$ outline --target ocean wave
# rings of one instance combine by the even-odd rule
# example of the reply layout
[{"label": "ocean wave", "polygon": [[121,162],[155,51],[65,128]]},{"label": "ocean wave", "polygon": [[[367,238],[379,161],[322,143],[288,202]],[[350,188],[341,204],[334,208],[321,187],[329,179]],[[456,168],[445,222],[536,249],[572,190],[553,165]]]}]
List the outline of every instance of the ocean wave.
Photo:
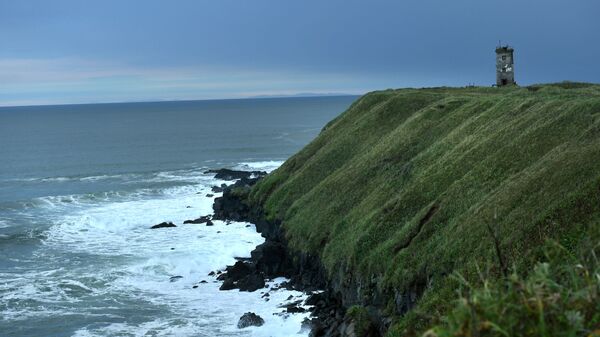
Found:
[{"label": "ocean wave", "polygon": [[103,175],[81,176],[77,175],[71,176],[44,177],[17,178],[11,179],[5,180],[11,182],[57,182],[80,181],[96,181],[110,179],[126,179],[131,178],[136,176],[136,174],[116,174],[114,175]]},{"label": "ocean wave", "polygon": [[[156,172],[136,172],[116,174],[77,175],[67,176],[45,177],[35,177],[7,179],[2,181],[3,184],[14,182],[37,183],[43,182],[48,183],[79,182],[96,182],[108,180],[122,181],[128,183],[155,182],[182,181],[194,182],[205,181],[207,176],[203,173],[209,168],[206,166],[199,166],[190,168],[160,171]],[[254,170],[264,170],[269,172],[280,166],[285,161],[275,160],[267,161],[245,161],[233,166],[234,169],[251,171]]]},{"label": "ocean wave", "polygon": [[167,181],[181,179],[194,178],[201,175],[206,169],[206,167],[196,167],[198,168],[193,168],[170,170],[154,172],[137,172],[114,174],[79,175],[66,176],[18,178],[4,180],[4,182],[24,182],[28,183],[51,182],[55,182],[59,183],[64,182],[93,182],[109,180],[122,181],[138,181],[159,180],[162,178]]},{"label": "ocean wave", "polygon": [[[195,193],[199,193],[202,188],[207,186],[220,185],[227,182],[215,179],[213,174],[206,174],[207,167],[201,167],[145,173],[133,173],[114,175],[99,175],[70,177],[36,178],[26,179],[33,181],[56,181],[60,182],[69,180],[96,183],[106,179],[123,179],[118,185],[101,185],[105,187],[120,188],[111,190],[88,193],[45,196],[24,200],[8,201],[0,202],[0,211],[12,211],[21,212],[23,216],[29,216],[29,210],[38,209],[53,212],[61,212],[67,209],[74,209],[102,203],[116,202],[152,198],[170,197],[176,195]],[[280,166],[284,161],[244,161],[232,167],[235,169],[249,171],[265,171],[269,172]],[[10,225],[4,221],[0,221],[0,229]]]},{"label": "ocean wave", "polygon": [[[183,221],[212,213],[213,198],[205,197],[211,186],[221,182],[199,168],[193,169],[158,172],[143,178],[166,181],[179,179],[193,181],[163,186],[156,181],[142,185],[143,189],[37,198],[34,206],[49,211],[41,214],[50,227],[43,230],[39,249],[27,262],[28,267],[35,265],[35,270],[20,272],[17,276],[13,271],[0,273],[0,309],[6,326],[25,326],[26,322],[45,322],[46,317],[64,316],[74,320],[75,336],[133,335],[188,336],[199,335],[222,336],[297,336],[302,320],[309,314],[273,315],[283,311],[279,306],[291,296],[296,300],[305,299],[305,294],[283,289],[270,291],[270,301],[265,301],[260,292],[219,291],[220,282],[208,277],[208,273],[234,263],[236,257],[248,256],[251,249],[265,240],[248,223],[214,221],[214,226],[182,225]],[[239,317],[250,309],[265,318],[265,326],[240,330],[235,326]],[[281,161],[241,162],[238,169],[255,170],[271,170],[281,165]],[[173,221],[178,228],[150,231],[149,226],[163,221]],[[270,290],[285,279],[268,281]],[[170,276],[183,276],[176,282],[170,282]],[[202,279],[209,282],[194,288]],[[131,319],[131,312],[136,312],[136,319]],[[89,324],[90,320],[101,324]]]},{"label": "ocean wave", "polygon": [[240,162],[234,169],[249,171],[265,171],[270,172],[276,169],[284,163],[284,161],[278,161],[273,160],[269,161],[256,161]]}]

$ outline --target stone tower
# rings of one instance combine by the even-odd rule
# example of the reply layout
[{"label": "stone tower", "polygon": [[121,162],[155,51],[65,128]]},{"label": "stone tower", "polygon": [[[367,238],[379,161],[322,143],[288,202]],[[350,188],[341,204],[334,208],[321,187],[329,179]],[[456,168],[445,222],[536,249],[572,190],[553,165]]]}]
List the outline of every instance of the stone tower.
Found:
[{"label": "stone tower", "polygon": [[500,87],[501,86],[511,85],[515,84],[514,75],[514,59],[513,57],[514,49],[507,45],[505,46],[500,46],[496,48],[496,85]]}]

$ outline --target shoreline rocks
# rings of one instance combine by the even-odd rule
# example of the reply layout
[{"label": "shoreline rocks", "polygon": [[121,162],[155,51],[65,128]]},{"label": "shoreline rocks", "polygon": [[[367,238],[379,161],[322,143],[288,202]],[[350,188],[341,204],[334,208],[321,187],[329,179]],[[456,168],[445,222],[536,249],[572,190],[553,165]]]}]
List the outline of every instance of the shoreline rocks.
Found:
[{"label": "shoreline rocks", "polygon": [[[281,284],[280,288],[308,292],[321,291],[310,296],[306,303],[313,306],[311,310],[311,336],[335,337],[348,335],[344,321],[346,309],[342,302],[342,295],[332,288],[324,268],[317,257],[297,252],[290,252],[283,232],[280,228],[280,223],[266,221],[260,208],[248,206],[244,199],[248,194],[251,188],[260,178],[250,182],[240,180],[224,189],[222,197],[216,198],[213,204],[213,219],[240,221],[246,221],[256,225],[257,231],[267,240],[262,244],[257,246],[251,253],[250,261],[238,261],[234,266],[230,266],[224,274],[219,276],[220,280],[224,281],[222,288],[231,289],[239,288],[237,282],[233,281],[241,268],[241,263],[246,264],[248,275],[257,275],[263,278],[287,277],[289,281]],[[285,308],[287,313],[300,312],[304,310],[296,304]]]},{"label": "shoreline rocks", "polygon": [[221,274],[217,277],[217,280],[224,281],[219,290],[227,290],[238,289],[241,291],[253,292],[259,289],[265,288],[265,277],[257,271],[256,266],[253,262],[238,261],[232,266],[228,266],[225,272]]},{"label": "shoreline rocks", "polygon": [[214,224],[211,220],[211,216],[209,215],[205,215],[207,216],[202,216],[196,219],[192,220],[186,220],[182,223],[185,224],[201,224],[205,223],[207,227],[208,226],[213,226]]},{"label": "shoreline rocks", "polygon": [[262,326],[264,323],[264,319],[258,315],[252,312],[247,312],[241,316],[237,324],[238,329],[241,329],[252,326]]},{"label": "shoreline rocks", "polygon": [[203,173],[207,174],[214,173],[216,179],[226,180],[231,181],[241,179],[245,179],[261,177],[265,176],[268,173],[264,171],[244,171],[222,168],[220,169],[212,169]]},{"label": "shoreline rocks", "polygon": [[177,227],[176,225],[171,222],[162,222],[162,223],[154,225],[151,227],[149,228],[151,229],[166,228]]},{"label": "shoreline rocks", "polygon": [[[234,183],[224,187],[222,196],[214,199],[212,220],[233,221],[246,221],[254,224],[257,231],[267,240],[252,251],[250,259],[239,260],[232,266],[228,266],[225,272],[217,277],[223,283],[221,289],[239,289],[245,291],[254,291],[265,286],[258,281],[284,276],[290,280],[271,290],[282,288],[312,293],[304,304],[310,306],[311,317],[302,328],[311,328],[310,336],[331,337],[359,336],[355,319],[346,315],[346,309],[353,305],[358,305],[364,308],[369,318],[367,336],[372,337],[383,336],[390,323],[383,313],[384,303],[381,299],[387,296],[375,287],[373,282],[362,282],[349,273],[329,276],[319,258],[306,253],[290,251],[280,221],[267,221],[260,206],[249,205],[247,200],[251,187],[262,178],[262,176],[241,178]],[[284,314],[304,311],[297,303],[285,306]],[[245,282],[255,285],[249,288]]]}]

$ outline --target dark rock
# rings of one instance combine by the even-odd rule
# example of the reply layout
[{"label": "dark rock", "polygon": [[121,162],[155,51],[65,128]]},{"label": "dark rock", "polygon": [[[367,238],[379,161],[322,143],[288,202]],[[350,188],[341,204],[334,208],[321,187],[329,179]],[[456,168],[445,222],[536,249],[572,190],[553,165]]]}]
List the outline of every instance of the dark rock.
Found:
[{"label": "dark rock", "polygon": [[234,281],[238,281],[247,276],[251,274],[256,270],[254,264],[241,261],[237,261],[233,266],[228,266],[226,269],[226,277]]},{"label": "dark rock", "polygon": [[216,273],[213,271],[212,271],[207,275],[210,276],[214,276]]},{"label": "dark rock", "polygon": [[209,283],[205,280],[203,280],[198,283],[200,283],[204,284],[205,283]]},{"label": "dark rock", "polygon": [[237,257],[237,256],[233,258],[237,261],[239,261],[251,263],[253,262],[252,258],[244,257]]},{"label": "dark rock", "polygon": [[[223,192],[224,188],[224,187],[220,186],[222,187],[216,186],[212,186],[211,189],[212,192],[217,193]],[[225,186],[226,188],[226,185]]]},{"label": "dark rock", "polygon": [[317,319],[316,319],[311,322],[311,330],[309,334],[309,337],[320,337],[325,336],[326,330],[325,331],[325,326]]},{"label": "dark rock", "polygon": [[261,326],[264,324],[264,320],[259,316],[254,313],[250,312],[248,312],[243,315],[240,318],[237,325],[238,328],[241,329],[251,326]]},{"label": "dark rock", "polygon": [[250,187],[257,183],[262,177],[258,177],[256,178],[243,178],[237,181],[233,184],[224,188],[223,195],[214,199],[213,207],[214,215],[213,219],[222,220],[242,221],[247,218],[251,210],[247,204],[240,198],[240,194],[249,193]]},{"label": "dark rock", "polygon": [[229,290],[236,289],[236,287],[234,283],[235,282],[230,279],[228,279],[223,282],[224,283],[220,286],[219,290]]},{"label": "dark rock", "polygon": [[[232,289],[238,287],[240,282],[251,275],[256,275],[263,279],[284,276],[290,280],[273,287],[273,290],[278,289],[300,290],[305,292],[320,291],[310,295],[306,302],[310,307],[312,320],[310,336],[340,337],[356,335],[354,322],[345,318],[346,307],[356,304],[366,307],[374,327],[367,336],[383,336],[389,327],[391,322],[383,311],[388,302],[389,294],[377,289],[377,279],[359,280],[353,275],[340,268],[339,275],[328,275],[319,257],[295,251],[289,251],[287,244],[287,240],[280,221],[267,221],[260,205],[254,205],[247,201],[251,186],[261,178],[242,178],[233,184],[224,188],[222,197],[216,197],[213,204],[214,220],[248,222],[254,224],[266,241],[251,252],[251,263],[245,262],[255,270],[235,281],[226,276],[220,279],[225,282],[221,287]],[[306,310],[297,303],[291,303],[284,306],[285,310],[277,314],[283,317],[292,313]],[[413,303],[420,293],[420,289],[413,294],[408,295]],[[266,302],[270,298],[263,294],[263,298]]]},{"label": "dark rock", "polygon": [[302,321],[300,331],[299,330],[298,334],[303,334],[307,332],[312,330],[315,325],[316,327],[319,323],[317,319],[316,318],[310,319],[311,318],[306,318]]},{"label": "dark rock", "polygon": [[[297,301],[279,306],[281,308],[285,308],[287,313],[301,313],[306,311],[307,310],[299,306],[300,305],[302,301],[300,300]],[[288,300],[290,299],[289,297]]]},{"label": "dark rock", "polygon": [[209,215],[205,215],[207,216],[202,216],[199,218],[192,220],[186,220],[182,223],[187,224],[199,224],[211,222],[211,216]]},{"label": "dark rock", "polygon": [[195,289],[198,288],[198,285],[195,285],[191,288]]},{"label": "dark rock", "polygon": [[192,207],[188,205],[188,206],[185,207],[189,209],[190,208],[192,208]]},{"label": "dark rock", "polygon": [[170,277],[170,282],[174,282],[178,281],[178,280],[183,278],[183,276],[181,276],[177,275],[179,276],[174,276]]},{"label": "dark rock", "polygon": [[265,283],[264,278],[257,274],[252,274],[237,282],[236,286],[242,291],[252,292],[265,287]]},{"label": "dark rock", "polygon": [[209,219],[206,223],[206,226],[214,226],[214,223],[210,220]]},{"label": "dark rock", "polygon": [[324,304],[327,297],[324,291],[320,293],[315,293],[311,294],[306,300],[304,304],[313,306],[318,304],[319,302]]},{"label": "dark rock", "polygon": [[229,266],[226,268],[226,272],[218,276],[216,280],[225,281],[220,290],[228,290],[236,288],[242,291],[252,292],[265,287],[265,281],[263,276],[258,274],[254,263],[242,261],[237,261],[233,266]]},{"label": "dark rock", "polygon": [[206,197],[210,198],[215,196],[213,195],[215,194],[209,194],[211,193],[207,194],[206,193]]},{"label": "dark rock", "polygon": [[256,263],[257,269],[266,274],[272,276],[289,276],[293,271],[293,263],[288,257],[287,252],[284,245],[278,242],[268,240],[256,247],[251,253],[252,258]]},{"label": "dark rock", "polygon": [[162,223],[155,225],[149,228],[153,229],[162,228],[177,227],[176,225],[171,222],[162,222]]},{"label": "dark rock", "polygon": [[306,312],[306,309],[303,308],[298,306],[290,306],[286,308],[286,311],[289,313],[301,313]]},{"label": "dark rock", "polygon": [[234,180],[246,178],[257,177],[261,177],[266,175],[267,173],[263,171],[240,171],[223,168],[216,170],[208,170],[204,174],[215,173],[215,179],[228,180]]}]

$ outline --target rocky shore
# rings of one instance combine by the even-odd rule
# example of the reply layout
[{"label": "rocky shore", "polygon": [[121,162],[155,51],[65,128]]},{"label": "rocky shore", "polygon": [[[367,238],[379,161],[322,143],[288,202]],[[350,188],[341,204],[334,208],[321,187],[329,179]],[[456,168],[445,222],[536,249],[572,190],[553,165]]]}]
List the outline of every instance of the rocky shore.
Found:
[{"label": "rocky shore", "polygon": [[[229,170],[223,173],[219,170],[210,172],[237,178],[236,182],[223,188],[223,196],[215,199],[213,206],[213,220],[232,221],[245,221],[255,224],[258,232],[265,238],[265,242],[254,249],[251,253],[251,258],[237,261],[233,266],[228,266],[225,272],[217,276],[223,283],[220,290],[238,289],[242,291],[255,291],[265,287],[265,280],[286,276],[290,280],[282,285],[286,288],[305,292],[310,294],[304,304],[310,306],[311,318],[304,323],[305,328],[310,329],[310,336],[336,337],[351,336],[382,336],[390,325],[370,298],[364,302],[357,299],[364,287],[353,282],[351,276],[345,279],[349,282],[330,281],[321,263],[317,257],[289,250],[280,222],[267,221],[260,206],[249,206],[246,199],[252,186],[267,174],[263,172],[239,173]],[[358,315],[347,312],[349,307],[356,304],[365,305],[366,315]],[[303,309],[295,304],[286,309],[290,312]]]}]

